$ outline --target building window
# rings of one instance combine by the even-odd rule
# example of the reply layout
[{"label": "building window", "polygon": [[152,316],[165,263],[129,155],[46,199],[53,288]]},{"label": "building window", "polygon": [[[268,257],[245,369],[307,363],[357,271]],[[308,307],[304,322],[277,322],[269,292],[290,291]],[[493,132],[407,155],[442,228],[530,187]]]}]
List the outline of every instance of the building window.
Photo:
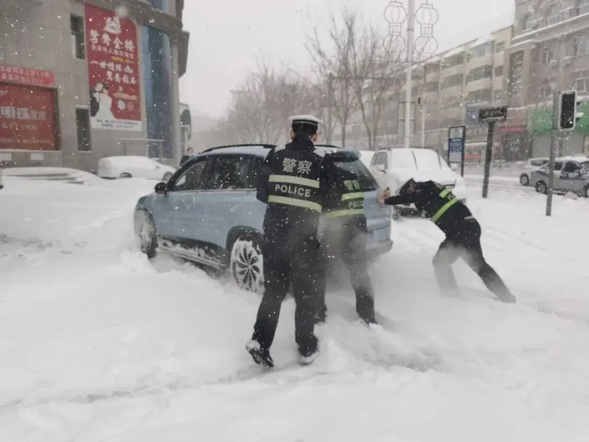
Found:
[{"label": "building window", "polygon": [[464,53],[459,53],[461,54],[454,55],[449,57],[444,61],[445,67],[447,69],[460,65],[464,65]]},{"label": "building window", "polygon": [[558,80],[558,77],[550,77],[542,80],[542,81],[539,92],[539,97],[540,99],[544,99],[552,97],[553,91],[556,84]]},{"label": "building window", "polygon": [[425,88],[426,92],[431,93],[438,93],[439,91],[440,84],[436,81],[432,81],[434,82],[428,82],[426,83]]},{"label": "building window", "polygon": [[522,32],[525,32],[531,30],[532,24],[532,17],[530,14],[526,14],[523,18],[521,22],[521,26]]},{"label": "building window", "polygon": [[559,19],[559,12],[557,7],[554,4],[549,6],[546,10],[545,17],[545,22],[546,26],[549,26],[558,23]]},{"label": "building window", "polygon": [[88,109],[76,109],[77,140],[78,142],[78,151],[84,151],[86,152],[91,151],[90,134],[90,124],[89,113]]},{"label": "building window", "polygon": [[169,12],[169,9],[168,0],[150,0],[150,5],[151,3],[152,8],[163,11],[164,12]]},{"label": "building window", "polygon": [[500,66],[495,67],[495,77],[499,77],[503,76],[503,74],[504,66],[502,65]]},{"label": "building window", "polygon": [[503,52],[505,48],[505,42],[500,42],[496,44],[495,51],[497,53]]},{"label": "building window", "polygon": [[579,35],[581,36],[574,37],[572,41],[572,56],[580,56],[589,54],[589,38],[583,35]]},{"label": "building window", "polygon": [[579,15],[589,13],[589,0],[578,0],[576,6],[576,11],[577,15]]},{"label": "building window", "polygon": [[72,42],[72,55],[77,59],[85,59],[84,27],[83,22],[83,17],[78,16],[74,15],[70,15],[70,30]]},{"label": "building window", "polygon": [[445,89],[458,86],[462,87],[463,83],[463,75],[461,74],[457,74],[449,76],[443,79],[441,83],[441,89]]},{"label": "building window", "polygon": [[172,71],[171,44],[168,34],[158,29],[147,26],[142,26],[142,38],[144,85],[143,89],[145,94],[147,135],[150,140],[164,140],[163,143],[159,142],[149,146],[149,156],[169,158],[173,158],[172,136],[172,124],[173,104],[171,87],[172,81]]},{"label": "building window", "polygon": [[554,61],[556,61],[556,47],[553,45],[545,45],[542,50],[542,64],[547,65]]},{"label": "building window", "polygon": [[483,89],[475,91],[468,94],[467,98],[467,102],[472,104],[475,103],[487,103],[491,102],[492,98],[492,93],[491,89]]},{"label": "building window", "polygon": [[589,78],[579,78],[575,80],[575,87],[576,91],[581,92],[589,92]]},{"label": "building window", "polygon": [[489,79],[492,77],[493,69],[491,65],[482,66],[472,69],[468,74],[467,79],[467,83],[470,82],[479,80],[484,79]]}]

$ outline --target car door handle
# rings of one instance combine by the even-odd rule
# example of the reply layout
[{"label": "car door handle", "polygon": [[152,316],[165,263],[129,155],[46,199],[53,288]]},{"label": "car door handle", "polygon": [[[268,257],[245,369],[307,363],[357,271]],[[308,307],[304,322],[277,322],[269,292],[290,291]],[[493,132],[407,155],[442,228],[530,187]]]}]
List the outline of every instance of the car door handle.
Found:
[{"label": "car door handle", "polygon": [[236,211],[238,207],[237,205],[234,205],[230,207],[229,211],[232,212]]}]

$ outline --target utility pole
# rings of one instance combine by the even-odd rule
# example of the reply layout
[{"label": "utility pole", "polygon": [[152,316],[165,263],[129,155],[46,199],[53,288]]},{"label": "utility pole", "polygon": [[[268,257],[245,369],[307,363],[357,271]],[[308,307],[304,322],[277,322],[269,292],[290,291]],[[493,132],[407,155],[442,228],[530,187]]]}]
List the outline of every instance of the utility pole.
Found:
[{"label": "utility pole", "polygon": [[332,131],[333,127],[332,114],[332,107],[334,103],[333,94],[333,77],[334,79],[333,73],[330,72],[328,75],[328,92],[327,96],[328,102],[328,121],[327,126],[328,124],[327,133],[327,144],[332,144]]},{"label": "utility pole", "polygon": [[425,131],[425,111],[426,113],[425,104],[425,99],[423,95],[419,100],[419,103],[421,107],[421,148],[425,148],[425,138],[426,140]]},{"label": "utility pole", "polygon": [[411,142],[411,128],[412,94],[412,78],[413,62],[414,42],[415,20],[415,5],[414,0],[407,0],[407,67],[405,111],[404,134],[404,147],[409,149]]},{"label": "utility pole", "polygon": [[584,116],[584,112],[578,112],[578,108],[582,100],[577,99],[577,94],[575,90],[561,91],[555,88],[553,95],[552,124],[550,153],[548,167],[549,176],[548,181],[546,209],[546,216],[551,216],[552,212],[554,177],[554,169],[557,145],[562,137],[562,132],[575,130],[577,121]]},{"label": "utility pole", "polygon": [[546,216],[551,216],[552,212],[554,178],[554,166],[556,154],[556,148],[558,141],[559,133],[558,129],[559,123],[559,112],[560,90],[556,87],[553,92],[553,100],[551,132],[551,140],[549,157],[548,172],[549,173],[548,180],[547,198],[546,205]]},{"label": "utility pole", "polygon": [[490,169],[492,157],[493,141],[494,130],[497,122],[504,121],[507,119],[507,114],[508,106],[503,106],[501,107],[497,107],[481,109],[479,111],[479,122],[488,124],[487,142],[485,154],[484,175],[482,193],[482,198],[487,198],[490,178]]}]

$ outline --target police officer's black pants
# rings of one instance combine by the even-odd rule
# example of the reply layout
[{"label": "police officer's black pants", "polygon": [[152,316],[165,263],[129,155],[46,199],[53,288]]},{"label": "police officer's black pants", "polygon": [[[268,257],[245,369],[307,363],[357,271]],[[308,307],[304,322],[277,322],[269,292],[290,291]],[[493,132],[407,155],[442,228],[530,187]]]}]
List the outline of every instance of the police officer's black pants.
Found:
[{"label": "police officer's black pants", "polygon": [[[366,234],[362,232],[354,232],[351,236],[343,238],[334,246],[335,250],[330,249],[322,251],[322,257],[324,261],[322,264],[322,271],[326,273],[328,266],[328,260],[332,257],[340,257],[350,278],[351,284],[356,296],[356,310],[359,317],[369,323],[376,323],[375,317],[374,294],[370,278],[368,260],[366,254]],[[327,278],[322,278],[324,282],[318,316],[319,321],[324,321],[327,309],[325,301],[326,289],[325,283]]]},{"label": "police officer's black pants", "polygon": [[451,265],[461,256],[466,262],[479,276],[489,290],[493,293],[501,300],[508,300],[512,296],[503,281],[493,268],[487,263],[483,255],[481,243],[481,229],[479,223],[474,219],[463,221],[460,226],[455,232],[448,234],[446,238],[442,243],[433,259],[436,278],[442,290],[452,291],[458,289],[457,284]]},{"label": "police officer's black pants", "polygon": [[264,248],[264,259],[265,291],[259,308],[254,330],[253,339],[259,342],[262,348],[269,349],[274,339],[282,303],[292,283],[293,293],[296,305],[295,316],[295,339],[301,355],[308,356],[317,350],[318,341],[314,333],[315,317],[317,306],[321,293],[321,275],[318,256],[319,243],[314,239],[302,240],[292,247],[285,247],[283,237],[281,242],[277,241],[267,241]]}]

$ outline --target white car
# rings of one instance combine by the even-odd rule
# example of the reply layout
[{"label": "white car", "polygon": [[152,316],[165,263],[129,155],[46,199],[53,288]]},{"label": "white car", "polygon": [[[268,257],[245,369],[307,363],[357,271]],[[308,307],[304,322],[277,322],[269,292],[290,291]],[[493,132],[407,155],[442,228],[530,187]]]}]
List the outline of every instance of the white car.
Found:
[{"label": "white car", "polygon": [[401,186],[408,180],[412,178],[418,181],[425,181],[432,180],[452,190],[453,194],[462,202],[467,201],[465,180],[449,166],[434,150],[423,148],[385,148],[376,152],[371,161],[370,170],[382,188],[389,188],[392,195],[396,194]]},{"label": "white car", "polygon": [[374,157],[375,151],[367,150],[359,150],[357,151],[360,157],[361,162],[368,168],[370,169],[371,165],[372,158]]},{"label": "white car", "polygon": [[128,178],[139,178],[168,181],[176,171],[174,167],[162,164],[150,158],[141,156],[113,156],[100,159],[98,165],[98,177],[109,179]]},{"label": "white car", "polygon": [[521,171],[519,179],[521,186],[528,186],[530,182],[530,177],[532,172],[539,169],[543,166],[549,162],[549,158],[545,157],[541,157],[537,158],[532,158],[526,161],[524,165],[520,169]]}]

